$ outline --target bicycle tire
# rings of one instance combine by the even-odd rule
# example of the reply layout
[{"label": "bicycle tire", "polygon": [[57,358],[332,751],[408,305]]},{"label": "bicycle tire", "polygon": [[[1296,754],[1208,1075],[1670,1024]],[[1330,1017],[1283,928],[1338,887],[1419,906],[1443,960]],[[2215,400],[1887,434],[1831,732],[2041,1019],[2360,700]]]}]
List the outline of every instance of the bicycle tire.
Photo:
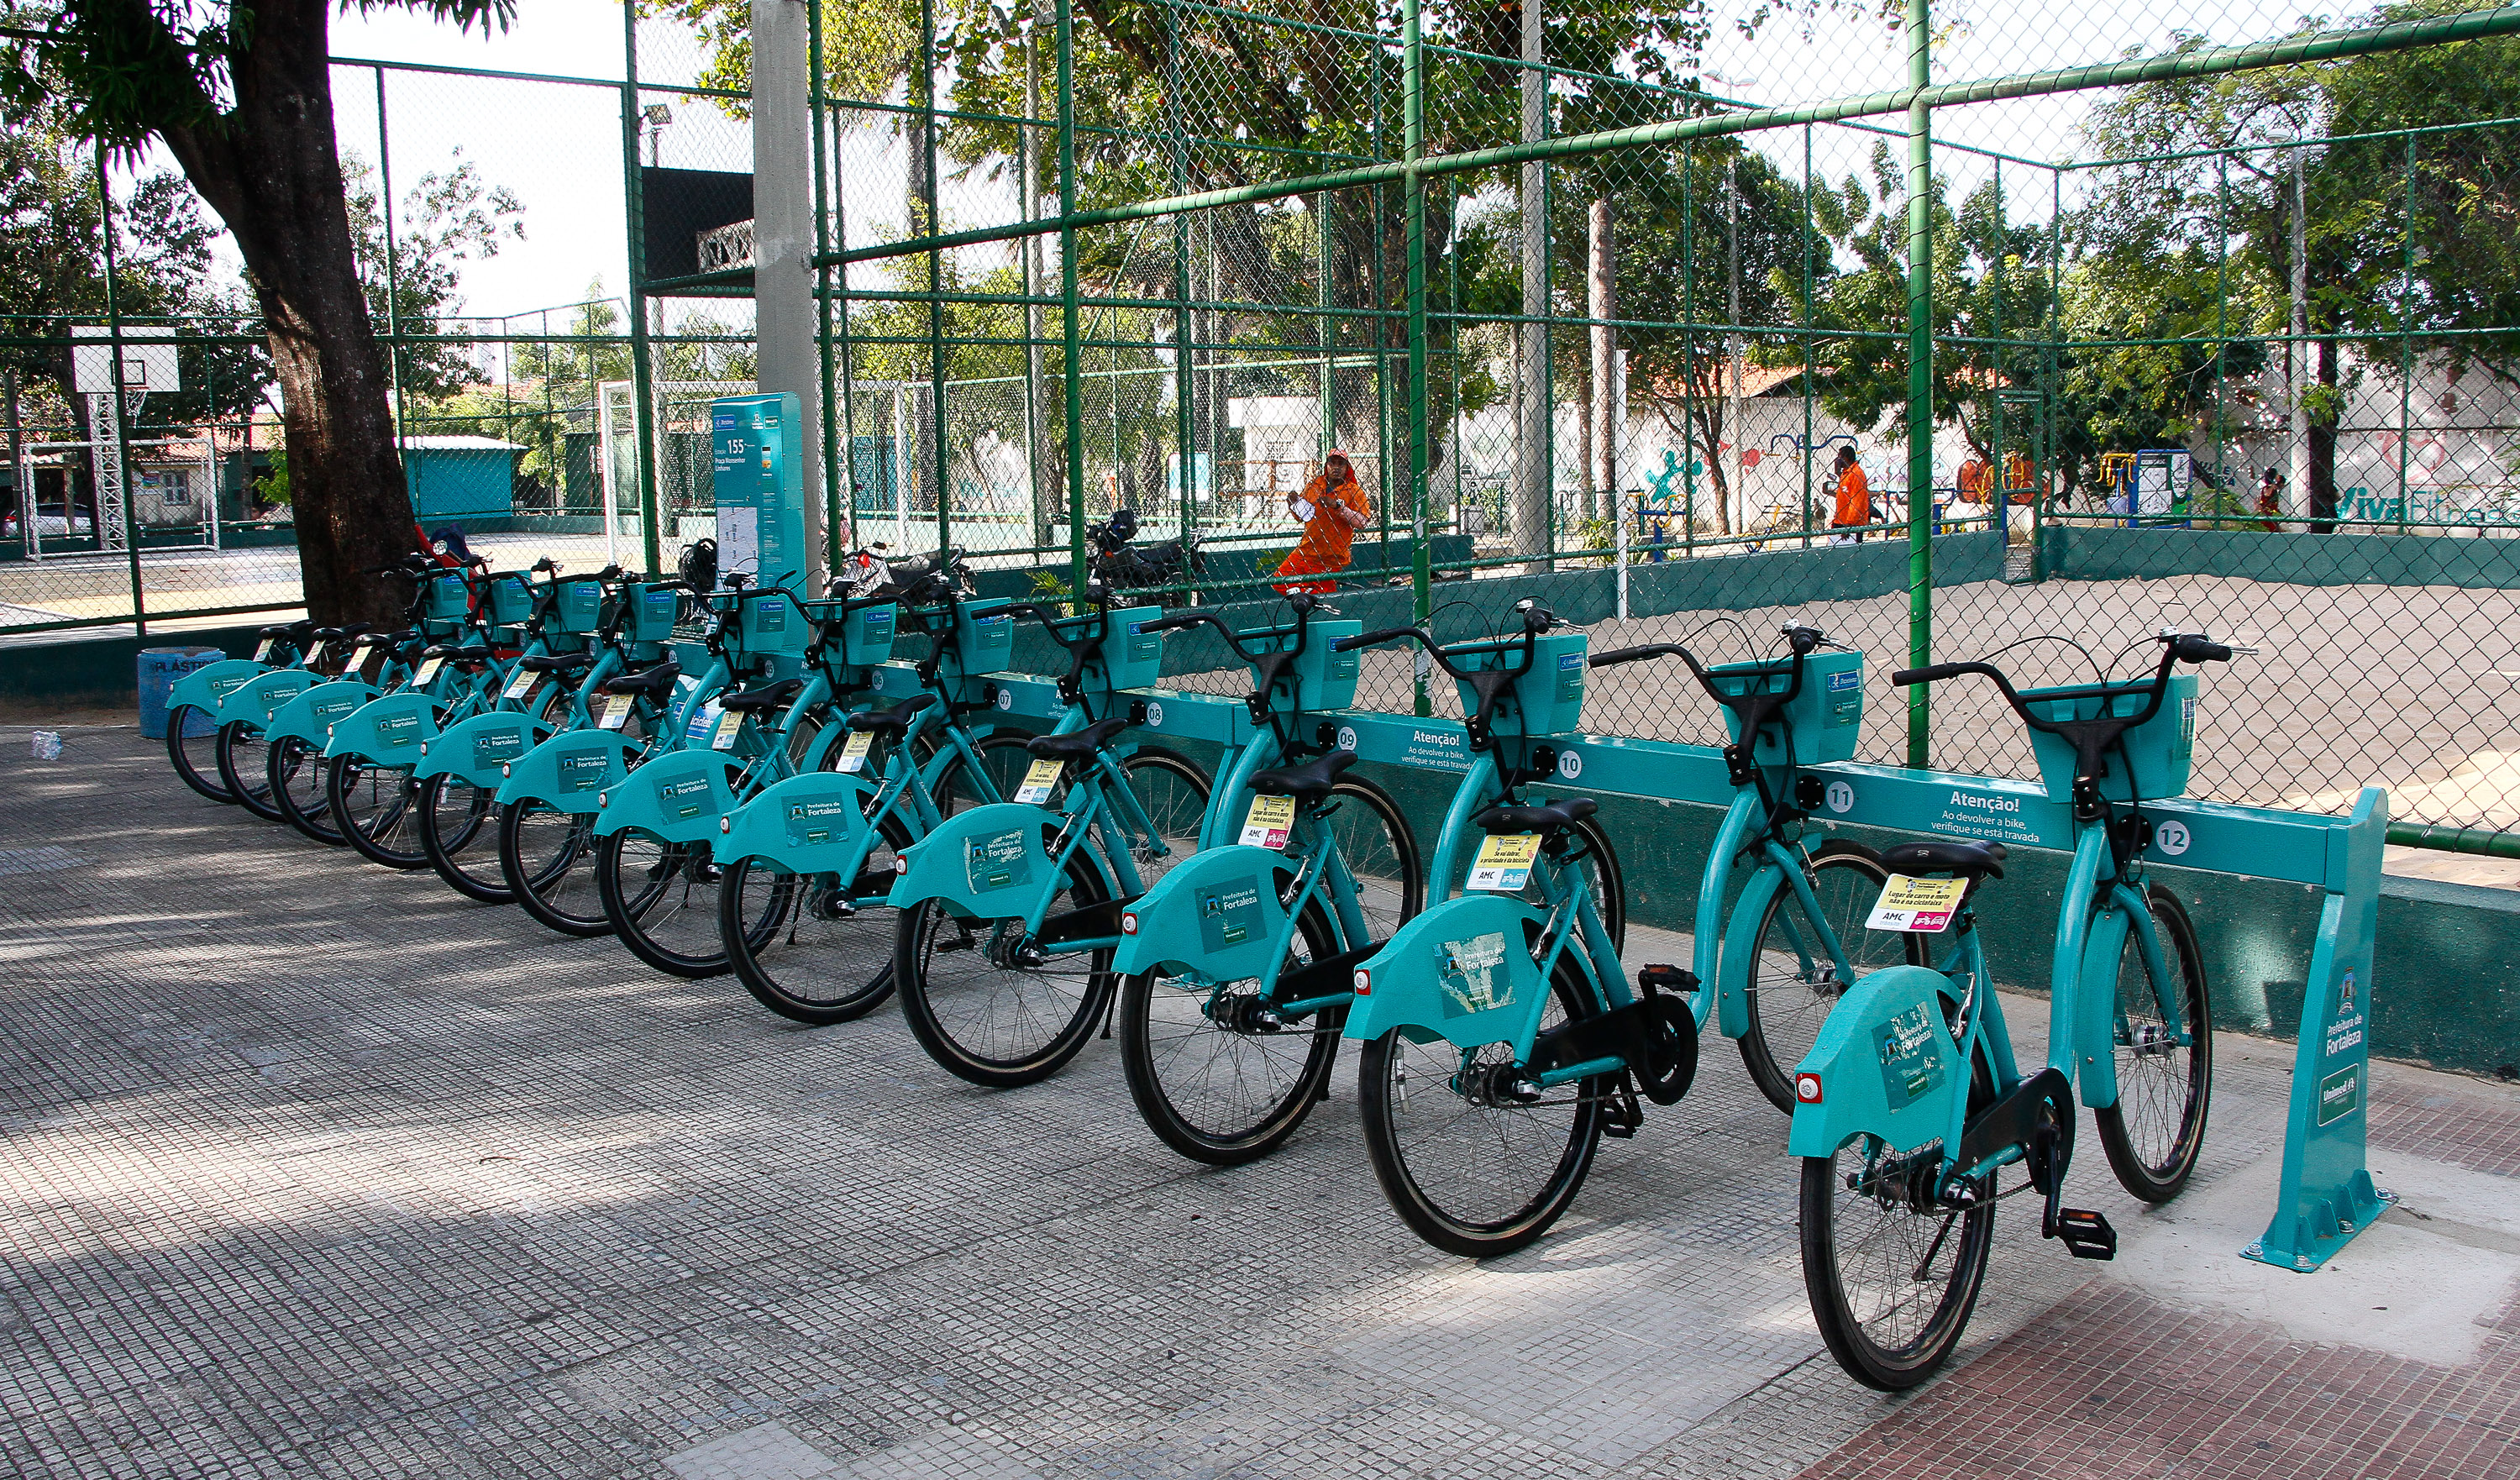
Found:
[{"label": "bicycle tire", "polygon": [[[1856,1137],[1827,1156],[1806,1156],[1801,1167],[1799,1235],[1807,1295],[1823,1341],[1841,1368],[1862,1384],[1885,1392],[1903,1391],[1926,1382],[1944,1363],[1965,1329],[1985,1277],[1995,1216],[1994,1177],[1984,1177],[1980,1199],[1964,1211],[1936,1213],[1908,1208],[1902,1200],[1862,1193],[1839,1165],[1850,1147],[1866,1146],[1871,1138]],[[1891,1292],[1875,1298],[1868,1283],[1860,1284],[1862,1309],[1848,1291],[1849,1254],[1861,1273],[1872,1267],[1905,1273],[1887,1281]],[[1926,1319],[1897,1342],[1883,1341],[1881,1335],[1902,1334],[1895,1323],[1913,1307],[1912,1288],[1936,1292]],[[1982,1056],[1972,1074],[1971,1112],[1993,1099],[1992,1081]],[[1938,1279],[1916,1278],[1946,1256],[1950,1259]],[[1875,1216],[1842,1219],[1859,1205],[1872,1209]],[[1884,1241],[1900,1245],[1875,1256],[1867,1248]],[[1960,1223],[1958,1239],[1949,1236],[1954,1218]]]},{"label": "bicycle tire", "polygon": [[214,761],[217,774],[229,794],[228,799],[255,817],[272,822],[282,821],[278,805],[271,799],[268,773],[268,743],[264,741],[262,729],[244,720],[235,720],[219,726],[214,740]]},{"label": "bicycle tire", "polygon": [[419,805],[410,766],[380,766],[362,757],[344,755],[332,758],[326,769],[326,793],[330,814],[337,820],[343,840],[368,861],[403,873],[428,867],[428,856],[419,838]]},{"label": "bicycle tire", "polygon": [[[688,979],[707,979],[733,969],[719,930],[717,895],[724,877],[705,841],[670,843],[635,828],[624,828],[598,840],[593,868],[597,890],[614,933],[633,954],[659,971]],[[636,890],[624,885],[632,875],[643,876]],[[767,926],[756,921],[754,934],[766,938]]]},{"label": "bicycle tire", "polygon": [[421,813],[419,832],[428,864],[451,888],[475,901],[491,904],[512,903],[513,893],[506,882],[499,854],[495,788],[477,785],[452,774],[440,774],[423,785],[418,804]]},{"label": "bicycle tire", "polygon": [[[1770,938],[1781,919],[1799,919],[1806,933],[1812,928],[1791,886],[1782,884],[1771,897],[1750,946],[1752,971],[1743,993],[1748,1024],[1736,1047],[1753,1082],[1775,1107],[1789,1112],[1794,1108],[1793,1069],[1810,1051],[1828,1013],[1852,982],[1814,983],[1801,976],[1801,952],[1789,949],[1770,953]],[[1899,964],[1926,964],[1928,952],[1921,937],[1904,932],[1869,931],[1865,923],[1888,875],[1873,850],[1851,840],[1836,838],[1813,853],[1814,891],[1826,918],[1823,922],[1846,948],[1857,971]],[[1897,960],[1875,959],[1896,951]]]},{"label": "bicycle tire", "polygon": [[[1206,810],[1212,784],[1207,772],[1183,755],[1158,747],[1147,746],[1133,753],[1121,765],[1134,796],[1146,813],[1167,852],[1157,856],[1149,843],[1132,843],[1132,859],[1143,888],[1150,889],[1163,875],[1197,852],[1200,824]],[[1102,839],[1107,844],[1113,839],[1107,831]]]},{"label": "bicycle tire", "polygon": [[[940,1066],[968,1082],[1002,1090],[1036,1083],[1060,1070],[1089,1041],[1111,1003],[1115,985],[1109,970],[1110,947],[1082,954],[1083,971],[1047,972],[995,964],[987,954],[1013,920],[967,920],[953,916],[932,899],[902,912],[895,943],[894,976],[906,1019],[922,1046]],[[985,1011],[1012,991],[1023,996],[1025,982],[1051,1007],[1047,1016],[1019,1002],[1023,1016],[1051,1026],[1047,1033],[1011,1033],[1003,1045],[974,1042],[988,1025],[973,1021],[975,1008]],[[1109,892],[1089,854],[1081,849],[1067,864],[1066,909],[1087,909],[1107,902]],[[935,967],[938,955],[970,960],[975,969],[940,976]],[[1051,914],[1062,913],[1055,897]]]},{"label": "bicycle tire", "polygon": [[266,747],[267,794],[283,822],[302,835],[328,846],[344,846],[343,838],[331,811],[328,790],[328,767],[317,744],[299,738],[286,738]]},{"label": "bicycle tire", "polygon": [[[2186,1047],[2169,1043],[2159,1000],[2160,984],[2151,981],[2132,927],[2121,953],[2115,984],[2118,1008],[2113,1019],[2130,1024],[2115,1045],[2119,1101],[2093,1112],[2097,1133],[2115,1176],[2130,1194],[2155,1205],[2175,1198],[2192,1175],[2201,1148],[2210,1103],[2212,1069],[2210,995],[2194,927],[2178,896],[2157,881],[2147,889],[2146,900],[2161,934],[2167,965],[2180,976],[2182,1017],[2192,1030]],[[2130,970],[2144,986],[2138,994],[2129,993]],[[2132,1090],[2137,1112],[2131,1125],[2127,1113]]]},{"label": "bicycle tire", "polygon": [[[1125,1079],[1141,1116],[1159,1139],[1185,1157],[1211,1165],[1240,1165],[1267,1156],[1294,1133],[1320,1100],[1332,1073],[1348,1009],[1338,1006],[1280,1033],[1224,1027],[1257,996],[1257,977],[1209,990],[1147,972],[1129,974],[1120,985],[1116,1020]],[[1334,934],[1316,905],[1296,920],[1303,950],[1289,953],[1288,969],[1335,954]],[[1198,1099],[1209,1099],[1215,1110],[1202,1115]]]},{"label": "bicycle tire", "polygon": [[[1360,1070],[1360,1106],[1370,1162],[1390,1205],[1411,1230],[1435,1248],[1479,1259],[1513,1252],[1537,1240],[1562,1215],[1580,1189],[1599,1143],[1603,1102],[1619,1082],[1616,1075],[1597,1075],[1552,1091],[1539,1105],[1477,1105],[1454,1086],[1465,1064],[1462,1052],[1442,1039],[1420,1046],[1396,1028],[1366,1044]],[[1557,1015],[1543,1022],[1590,1019],[1601,1010],[1579,967],[1561,960],[1550,990]],[[1471,1188],[1431,1187],[1447,1158],[1462,1165],[1456,1183],[1465,1183],[1517,1152],[1517,1141],[1528,1148],[1516,1186],[1483,1196]],[[1462,1130],[1448,1158],[1434,1150],[1413,1155],[1414,1128],[1421,1123],[1428,1131]],[[1470,1051],[1477,1065],[1511,1062],[1511,1046],[1501,1042]],[[1435,1113],[1423,1114],[1410,1104],[1413,1077],[1422,1086],[1418,1099]]]},{"label": "bicycle tire", "polygon": [[201,735],[190,734],[196,716],[205,725],[213,719],[211,712],[190,703],[169,707],[166,716],[165,745],[170,764],[187,786],[208,800],[224,804],[234,802],[234,796],[217,778],[215,748],[218,727],[214,725]]},{"label": "bicycle tire", "polygon": [[1352,773],[1338,778],[1329,796],[1335,807],[1328,819],[1342,859],[1358,886],[1360,907],[1372,941],[1386,940],[1424,907],[1425,877],[1414,832],[1402,808],[1389,792],[1370,780]]},{"label": "bicycle tire", "polygon": [[562,812],[537,797],[506,803],[500,811],[498,840],[502,877],[514,901],[533,919],[556,932],[578,938],[594,938],[611,933],[611,924],[595,890],[592,869],[595,845],[592,830],[596,814]]},{"label": "bicycle tire", "polygon": [[[854,1020],[878,1007],[894,993],[892,947],[880,903],[843,915],[832,908],[831,892],[838,882],[777,871],[760,860],[746,858],[724,867],[718,896],[720,935],[736,976],[759,1004],[782,1016],[814,1027]],[[893,858],[913,840],[897,817],[885,817],[878,825],[887,845],[870,853],[867,874],[890,877]],[[764,879],[770,896],[766,905],[745,906],[746,892],[756,879]],[[763,919],[768,921],[768,935],[755,938]]]}]

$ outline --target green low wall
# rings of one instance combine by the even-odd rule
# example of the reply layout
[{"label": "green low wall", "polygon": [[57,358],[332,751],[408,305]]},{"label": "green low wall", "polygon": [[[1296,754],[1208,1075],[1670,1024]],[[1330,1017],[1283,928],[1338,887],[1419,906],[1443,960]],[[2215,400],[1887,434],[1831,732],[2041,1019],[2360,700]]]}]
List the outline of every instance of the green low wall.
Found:
[{"label": "green low wall", "polygon": [[0,701],[16,705],[58,705],[62,707],[129,707],[137,701],[137,655],[144,649],[214,646],[234,657],[251,652],[261,621],[248,625],[154,633],[144,640],[126,634],[108,636],[63,633],[54,641],[20,643],[0,649]]},{"label": "green low wall", "polygon": [[[2316,586],[2379,585],[2505,589],[2520,587],[2520,540],[2339,532],[2326,535],[2188,529],[2057,526],[2044,530],[2044,565],[2049,576],[2086,580],[2156,579],[2173,575],[2209,574],[2274,583]],[[1936,543],[1938,585],[1963,579],[1942,573],[1942,552],[1951,541]]]}]

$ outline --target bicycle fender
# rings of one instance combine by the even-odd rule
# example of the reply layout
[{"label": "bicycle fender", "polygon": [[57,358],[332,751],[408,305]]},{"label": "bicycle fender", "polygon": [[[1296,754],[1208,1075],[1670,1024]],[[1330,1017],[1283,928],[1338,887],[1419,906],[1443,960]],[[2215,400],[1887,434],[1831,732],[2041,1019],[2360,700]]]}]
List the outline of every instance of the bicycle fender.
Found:
[{"label": "bicycle fender", "polygon": [[1003,919],[1025,916],[1038,899],[1058,886],[1058,875],[1042,845],[1045,832],[1054,832],[1064,823],[1060,814],[1029,803],[1002,802],[975,807],[955,815],[899,856],[901,873],[886,902],[897,910],[934,900],[959,918]]},{"label": "bicycle fender", "polygon": [[734,763],[725,752],[703,749],[671,752],[653,759],[598,793],[599,808],[593,832],[602,837],[633,827],[665,842],[715,841],[720,835],[719,819],[737,804],[727,777]]},{"label": "bicycle fender", "polygon": [[170,687],[166,699],[167,709],[188,705],[214,713],[226,697],[260,674],[273,671],[268,665],[249,658],[229,658],[207,664],[185,675]]},{"label": "bicycle fender", "polygon": [[290,738],[322,747],[332,727],[377,696],[382,691],[362,680],[341,680],[312,685],[276,708],[264,728],[264,739],[273,743]]},{"label": "bicycle fender", "polygon": [[1739,1040],[1749,1027],[1746,994],[1748,979],[1756,961],[1753,946],[1763,916],[1778,891],[1789,887],[1780,872],[1771,867],[1754,870],[1728,917],[1719,958],[1716,1010],[1719,1030],[1728,1037]]},{"label": "bicycle fender", "polygon": [[854,775],[815,772],[779,781],[720,819],[721,837],[711,851],[718,862],[731,863],[746,858],[763,858],[788,873],[803,875],[862,868],[869,829],[864,813],[871,789]]},{"label": "bicycle fender", "polygon": [[[2078,1041],[2074,1074],[2083,1105],[2097,1110],[2116,1104],[2120,1094],[2115,1051],[2116,1039],[2117,979],[2125,949],[2132,941],[2136,924],[2121,902],[2112,901],[2112,908],[2096,915],[2091,924],[2076,984],[2075,1030]],[[2139,984],[2141,967],[2134,966]]]},{"label": "bicycle fender", "polygon": [[592,814],[600,810],[599,795],[622,780],[643,751],[641,745],[614,731],[593,729],[562,732],[531,747],[521,757],[507,764],[495,797],[501,805],[532,799],[562,813]]},{"label": "bicycle fender", "polygon": [[1549,992],[1527,944],[1545,921],[1542,913],[1516,899],[1475,892],[1428,907],[1356,969],[1357,995],[1343,1036],[1368,1042],[1397,1028],[1420,1044],[1439,1037],[1464,1049],[1500,1042],[1525,1045],[1537,1028]]},{"label": "bicycle fender", "polygon": [[1271,968],[1270,947],[1282,934],[1287,916],[1279,877],[1295,874],[1295,865],[1276,849],[1235,845],[1202,851],[1174,867],[1125,912],[1111,970],[1122,976],[1151,970],[1215,983],[1259,976]]},{"label": "bicycle fender", "polygon": [[497,786],[503,779],[502,768],[521,758],[549,735],[551,730],[523,712],[495,712],[472,716],[447,729],[444,733],[422,742],[422,760],[413,771],[417,780],[449,773],[477,787]]},{"label": "bicycle fender", "polygon": [[227,692],[217,707],[218,722],[242,721],[258,727],[267,726],[275,712],[297,695],[316,685],[320,680],[318,675],[299,669],[267,670],[251,677],[243,685]]},{"label": "bicycle fender", "polygon": [[1941,1007],[1950,979],[1928,967],[1901,964],[1861,977],[1828,1014],[1812,1051],[1793,1070],[1797,1100],[1788,1136],[1788,1154],[1825,1157],[1852,1137],[1870,1134],[1898,1150],[1911,1150],[1951,1132],[1957,1123],[1954,1111],[1967,1092],[1968,1074],[1948,1030]]},{"label": "bicycle fender", "polygon": [[323,752],[327,759],[349,755],[386,765],[415,764],[420,757],[422,743],[438,734],[434,713],[440,701],[427,693],[402,692],[370,700],[331,726]]}]

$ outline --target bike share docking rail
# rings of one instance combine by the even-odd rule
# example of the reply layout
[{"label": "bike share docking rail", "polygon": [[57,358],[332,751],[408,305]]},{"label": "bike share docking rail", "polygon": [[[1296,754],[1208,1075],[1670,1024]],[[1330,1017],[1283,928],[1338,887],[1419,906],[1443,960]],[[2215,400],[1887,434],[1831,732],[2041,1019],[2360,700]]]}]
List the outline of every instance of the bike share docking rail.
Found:
[{"label": "bike share docking rail", "polygon": [[[2390,1194],[2375,1188],[2365,1166],[2369,1004],[2387,806],[2385,790],[2366,786],[2347,818],[2179,798],[2144,801],[2140,809],[2152,831],[2141,852],[2148,863],[2302,885],[2321,892],[2319,920],[2305,987],[2278,1199],[2266,1232],[2242,1256],[2285,1269],[2314,1272],[2385,1210]],[[1810,817],[1822,824],[2002,842],[2009,848],[2070,852],[2075,844],[2071,808],[2037,782],[1841,762],[1799,767]],[[1549,784],[1604,795],[1726,808],[1737,791],[1717,747],[1579,732],[1500,742],[1520,749],[1527,764],[1549,768]],[[1462,722],[1344,709],[1322,715],[1318,743],[1354,750],[1361,760],[1427,771],[1465,772],[1471,756]],[[1209,694],[1150,689],[1125,692],[1140,730],[1148,735],[1233,746],[1250,741],[1256,728],[1242,699]],[[973,682],[1009,720],[1050,726],[1063,711],[1054,679],[998,673]],[[908,669],[895,665],[878,675],[877,692],[896,698],[918,685]]]}]

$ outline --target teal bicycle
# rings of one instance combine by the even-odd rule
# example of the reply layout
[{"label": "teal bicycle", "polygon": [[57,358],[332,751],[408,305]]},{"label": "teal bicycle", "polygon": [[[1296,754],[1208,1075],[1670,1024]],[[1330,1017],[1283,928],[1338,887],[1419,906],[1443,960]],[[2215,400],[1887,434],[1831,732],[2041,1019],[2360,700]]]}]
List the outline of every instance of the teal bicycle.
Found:
[{"label": "teal bicycle", "polygon": [[[2062,1204],[2080,1091],[2118,1182],[2144,1203],[2167,1202],[2187,1183],[2201,1148],[2211,1094],[2212,1045],[2206,977],[2194,930],[2175,893],[2147,875],[2142,856],[2155,837],[2141,801],[2183,791],[2194,732],[2195,681],[2173,666],[2227,661],[2238,650],[2195,634],[2164,634],[2160,663],[2148,678],[2021,691],[1988,662],[1944,663],[1892,675],[1901,686],[1977,674],[1991,680],[2030,730],[2050,792],[2069,799],[2076,836],[2050,961],[2049,1057],[2034,1074],[2020,1073],[1975,922],[1974,902],[1985,881],[2002,876],[2003,844],[1948,838],[1893,846],[1881,855],[1891,875],[1870,919],[1874,927],[1950,940],[1935,966],[1897,965],[1864,976],[1837,1005],[1794,1074],[1796,1100],[1787,1150],[1801,1158],[1801,1251],[1812,1309],[1832,1356],[1858,1381],[1885,1391],[1916,1386],[1942,1366],[1966,1325],[1987,1269],[1997,1201],[2026,1190],[2044,1198],[2040,1231],[2079,1258],[2113,1258],[2117,1236],[2102,1214]],[[1999,1191],[1998,1173],[2018,1163],[2024,1184]]]},{"label": "teal bicycle", "polygon": [[[320,683],[355,672],[372,643],[367,626],[309,628],[297,625],[304,650],[296,662],[268,668],[220,693],[211,718],[215,725],[212,750],[218,784],[228,799],[265,822],[281,820],[268,786],[266,729],[274,712],[297,694]],[[272,649],[278,640],[266,634],[259,651]]]},{"label": "teal bicycle", "polygon": [[1416,844],[1398,803],[1380,786],[1346,772],[1357,756],[1334,745],[1335,730],[1322,715],[1353,702],[1359,659],[1336,645],[1362,630],[1304,595],[1290,597],[1293,620],[1238,633],[1210,612],[1186,611],[1145,625],[1151,630],[1211,626],[1254,678],[1244,701],[1254,721],[1253,739],[1229,757],[1199,828],[1199,850],[1126,908],[1111,970],[1121,977],[1115,1021],[1129,1089],[1149,1129],[1185,1157],[1219,1165],[1248,1163],[1284,1144],[1326,1095],[1352,997],[1348,972],[1418,913],[1423,889]]},{"label": "teal bicycle", "polygon": [[221,659],[186,674],[170,688],[166,703],[167,727],[165,741],[169,764],[186,785],[208,800],[225,804],[236,800],[235,793],[216,770],[215,745],[222,722],[218,713],[228,695],[259,676],[279,671],[311,669],[318,655],[317,628],[310,620],[266,626],[258,630],[256,648],[249,657]]}]

